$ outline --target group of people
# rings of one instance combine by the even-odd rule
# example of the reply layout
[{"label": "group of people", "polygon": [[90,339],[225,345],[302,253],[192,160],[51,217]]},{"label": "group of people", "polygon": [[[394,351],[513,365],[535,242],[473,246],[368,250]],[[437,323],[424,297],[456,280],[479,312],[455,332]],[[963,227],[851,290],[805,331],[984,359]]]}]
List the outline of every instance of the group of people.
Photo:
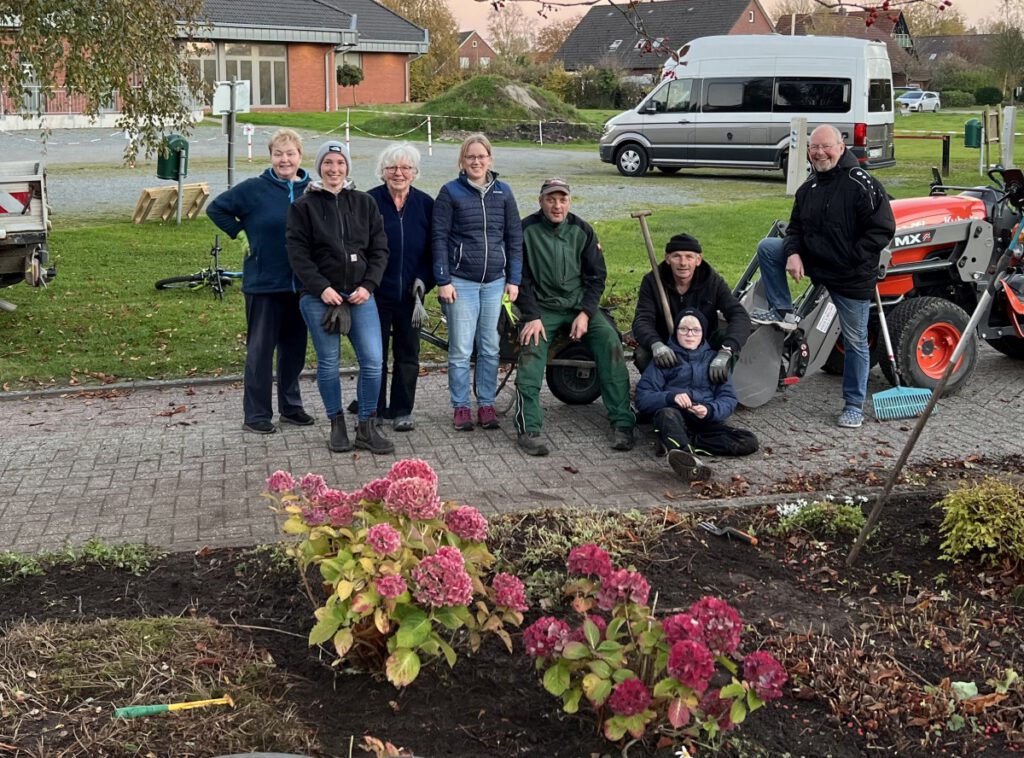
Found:
[{"label": "group of people", "polygon": [[[317,358],[317,385],[330,423],[329,450],[343,453],[354,446],[381,455],[395,450],[381,429],[386,418],[395,432],[411,432],[419,366],[419,333],[426,294],[435,287],[449,328],[448,385],[455,430],[498,429],[495,401],[500,348],[499,315],[514,304],[520,315],[514,423],[519,447],[528,455],[547,456],[540,391],[550,348],[559,330],[587,346],[594,359],[615,451],[633,449],[638,414],[651,420],[672,469],[686,481],[708,476],[701,455],[748,455],[759,448],[755,435],[725,423],[738,404],[729,374],[752,329],[751,318],[722,278],[703,257],[702,244],[690,234],[677,234],[666,243],[664,261],[641,281],[632,330],[638,344],[633,358],[642,373],[633,402],[621,337],[600,303],[607,275],[602,249],[592,226],[571,211],[570,184],[556,177],[541,184],[537,211],[521,219],[513,192],[494,170],[492,145],[482,133],[465,138],[458,155],[458,176],[444,185],[435,199],[412,185],[420,170],[420,153],[409,143],[391,145],[379,155],[375,172],[381,183],[364,193],[354,188],[350,152],[341,141],[321,144],[314,161],[315,181],[302,169],[303,143],[296,131],[281,128],[269,139],[270,168],[215,198],[207,213],[230,237],[246,239],[243,286],[248,334],[243,398],[244,428],[253,433],[275,433],[272,385],[276,376],[279,421],[303,426],[315,423],[303,407],[298,386],[310,335]],[[799,281],[805,272],[828,288],[837,307],[846,353],[840,426],[859,426],[866,392],[867,314],[878,257],[895,226],[884,189],[859,166],[835,128],[823,125],[812,133],[809,156],[814,172],[797,194],[786,237],[762,241],[757,250],[770,309],[752,314],[755,322],[789,330],[797,325],[785,273]],[[339,375],[342,334],[348,336],[358,362],[355,439],[349,440]]]}]

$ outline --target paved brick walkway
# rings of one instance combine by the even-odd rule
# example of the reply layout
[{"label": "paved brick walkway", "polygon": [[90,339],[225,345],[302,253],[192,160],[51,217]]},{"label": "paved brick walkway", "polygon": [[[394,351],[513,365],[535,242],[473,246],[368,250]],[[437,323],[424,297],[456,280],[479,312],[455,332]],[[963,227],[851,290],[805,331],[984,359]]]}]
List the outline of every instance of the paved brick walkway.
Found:
[{"label": "paved brick walkway", "polygon": [[[98,537],[109,542],[143,541],[175,549],[268,542],[278,539],[277,525],[260,495],[266,476],[277,468],[324,474],[332,484],[349,490],[386,472],[396,456],[425,458],[439,472],[441,495],[494,513],[565,504],[620,509],[670,504],[677,509],[708,505],[673,477],[662,459],[654,459],[650,440],[628,453],[612,452],[602,404],[571,408],[544,394],[545,433],[555,448],[547,459],[532,459],[518,452],[510,420],[500,430],[457,433],[451,428],[444,373],[434,372],[421,379],[415,433],[390,435],[397,444],[397,455],[331,454],[324,445],[328,428],[313,381],[302,384],[307,409],[319,417],[315,427],[286,427],[275,435],[257,436],[241,431],[241,390],[238,384],[146,389],[0,401],[0,550],[35,551]],[[761,436],[762,451],[746,459],[719,459],[712,464],[717,482],[729,482],[735,474],[750,482],[750,495],[769,493],[791,477],[830,475],[850,467],[890,466],[912,428],[912,422],[868,422],[859,430],[840,430],[833,424],[840,396],[839,379],[819,373],[754,411],[741,411],[735,419]],[[1019,415],[1024,366],[985,347],[972,385],[960,396],[942,400],[911,460],[965,457],[972,454],[1000,456],[1021,450],[1018,424],[1006,424],[1007,415]],[[876,368],[868,392],[888,388]],[[346,402],[355,395],[353,378],[344,378]],[[507,388],[498,401],[506,404],[511,393]]]}]

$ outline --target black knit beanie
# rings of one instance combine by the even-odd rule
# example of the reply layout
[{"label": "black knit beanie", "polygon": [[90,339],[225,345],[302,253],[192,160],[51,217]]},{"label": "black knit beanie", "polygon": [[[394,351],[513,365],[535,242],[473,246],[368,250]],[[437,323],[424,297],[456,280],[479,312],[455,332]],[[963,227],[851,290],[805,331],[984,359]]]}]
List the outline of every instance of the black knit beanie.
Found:
[{"label": "black knit beanie", "polygon": [[685,233],[681,233],[673,236],[668,242],[665,247],[665,254],[677,251],[688,251],[702,254],[702,249],[698,240],[694,237]]}]

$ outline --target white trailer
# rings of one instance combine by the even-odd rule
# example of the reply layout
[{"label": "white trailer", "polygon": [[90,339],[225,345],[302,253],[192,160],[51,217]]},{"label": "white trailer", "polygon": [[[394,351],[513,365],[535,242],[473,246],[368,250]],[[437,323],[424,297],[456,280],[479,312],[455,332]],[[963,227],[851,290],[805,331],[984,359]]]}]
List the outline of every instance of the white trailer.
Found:
[{"label": "white trailer", "polygon": [[[6,287],[23,282],[33,286],[45,286],[47,281],[56,275],[55,269],[47,266],[48,260],[47,236],[50,228],[49,213],[46,196],[45,168],[37,161],[0,162],[0,287]],[[14,310],[14,305],[0,299],[0,309]]]}]

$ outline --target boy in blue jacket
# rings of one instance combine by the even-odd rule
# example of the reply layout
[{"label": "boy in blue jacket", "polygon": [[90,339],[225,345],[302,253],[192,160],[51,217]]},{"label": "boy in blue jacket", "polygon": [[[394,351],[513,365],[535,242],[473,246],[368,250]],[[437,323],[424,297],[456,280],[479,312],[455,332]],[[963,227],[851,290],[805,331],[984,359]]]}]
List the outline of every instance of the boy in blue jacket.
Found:
[{"label": "boy in blue jacket", "polygon": [[663,369],[653,362],[646,368],[636,389],[636,404],[640,412],[653,416],[655,430],[663,447],[668,450],[668,461],[674,472],[686,482],[710,478],[711,470],[701,463],[695,454],[696,450],[716,455],[740,456],[754,453],[760,444],[752,432],[728,426],[725,421],[734,411],[738,402],[730,379],[716,385],[709,379],[709,368],[715,354],[704,338],[708,325],[702,313],[691,307],[680,312],[673,338],[668,345],[678,356],[677,364]]}]

